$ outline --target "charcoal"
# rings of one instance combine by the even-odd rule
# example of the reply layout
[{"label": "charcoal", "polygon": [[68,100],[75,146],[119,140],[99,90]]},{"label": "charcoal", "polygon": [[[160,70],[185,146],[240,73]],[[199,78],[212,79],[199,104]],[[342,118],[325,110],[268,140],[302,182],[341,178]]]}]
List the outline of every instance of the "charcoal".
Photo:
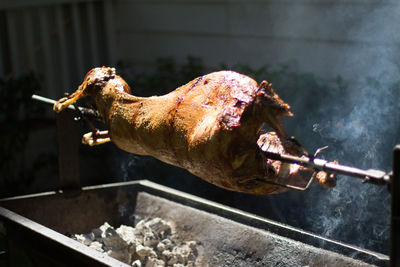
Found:
[{"label": "charcoal", "polygon": [[155,218],[142,220],[137,223],[135,227],[122,225],[116,229],[106,222],[98,228],[92,230],[92,232],[85,234],[77,234],[73,236],[74,239],[96,250],[104,253],[109,256],[136,267],[160,267],[169,266],[178,267],[195,266],[197,251],[197,241],[188,241],[178,242],[173,225],[174,224],[157,217]]}]

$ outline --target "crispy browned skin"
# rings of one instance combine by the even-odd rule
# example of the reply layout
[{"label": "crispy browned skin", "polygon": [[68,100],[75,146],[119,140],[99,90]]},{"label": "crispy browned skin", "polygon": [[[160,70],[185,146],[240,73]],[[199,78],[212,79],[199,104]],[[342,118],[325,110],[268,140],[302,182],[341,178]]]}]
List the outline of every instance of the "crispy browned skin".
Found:
[{"label": "crispy browned skin", "polygon": [[[261,181],[278,181],[282,179],[286,181],[303,181],[311,176],[311,171],[291,164],[282,164],[266,159],[259,148],[264,145],[260,140],[275,140],[273,147],[286,153],[298,154],[298,147],[286,139],[286,134],[281,125],[281,118],[286,115],[291,115],[288,104],[284,103],[274,91],[269,83],[265,81],[258,85],[256,81],[244,75],[230,71],[220,71],[199,77],[164,96],[136,97],[130,94],[130,88],[122,78],[111,68],[103,67],[93,69],[87,74],[83,83],[75,93],[58,101],[53,108],[58,112],[79,98],[88,95],[94,97],[98,109],[105,122],[111,139],[121,150],[140,155],[150,155],[164,162],[180,167],[209,182],[226,189],[253,194],[265,194],[283,191],[279,188]],[[277,132],[260,136],[260,130],[265,122]],[[96,144],[95,136],[90,135],[87,139]],[[108,137],[102,134],[101,138]]]}]

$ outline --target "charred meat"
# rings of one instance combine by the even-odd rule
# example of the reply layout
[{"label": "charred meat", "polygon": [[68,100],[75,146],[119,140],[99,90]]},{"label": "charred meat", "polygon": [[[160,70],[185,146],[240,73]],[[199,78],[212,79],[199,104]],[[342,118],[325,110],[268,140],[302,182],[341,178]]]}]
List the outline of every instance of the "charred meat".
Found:
[{"label": "charred meat", "polygon": [[[259,84],[250,77],[231,71],[220,71],[201,76],[165,95],[148,97],[137,97],[132,95],[130,87],[112,68],[103,67],[90,70],[76,92],[59,100],[53,107],[57,113],[83,96],[90,96],[94,98],[98,110],[105,122],[108,131],[91,132],[83,136],[83,143],[95,145],[111,141],[122,150],[139,155],[150,155],[164,162],[186,169],[193,174],[211,183],[226,189],[241,192],[257,194],[265,194],[283,192],[281,188],[262,181],[283,181],[295,184],[304,184],[314,171],[294,164],[285,164],[265,158],[263,150],[273,150],[294,155],[300,155],[301,147],[288,138],[280,122],[284,116],[292,116],[289,105],[279,98],[268,82],[264,81]],[[275,131],[261,135],[261,129],[265,123]],[[319,179],[324,186],[333,185],[332,179]],[[322,171],[318,176],[328,178]]]}]

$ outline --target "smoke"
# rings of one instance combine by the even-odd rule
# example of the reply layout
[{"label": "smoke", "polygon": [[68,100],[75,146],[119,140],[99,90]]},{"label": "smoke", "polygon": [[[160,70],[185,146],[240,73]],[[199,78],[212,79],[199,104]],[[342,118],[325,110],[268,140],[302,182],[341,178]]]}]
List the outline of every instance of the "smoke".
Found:
[{"label": "smoke", "polygon": [[[399,117],[399,102],[394,100],[399,99],[397,94],[389,89],[389,84],[384,83],[379,87],[366,84],[357,91],[357,97],[349,101],[353,107],[349,114],[328,115],[318,123],[314,125],[314,130],[325,139],[334,141],[329,143],[331,151],[325,156],[330,159],[339,159],[341,163],[367,169],[373,168],[390,171],[391,165],[391,151],[396,141],[400,141],[398,134]],[[363,247],[387,253],[389,238],[390,197],[386,187],[362,184],[360,180],[340,176],[336,188],[326,191],[318,191],[315,195],[310,195],[317,205],[308,207],[311,229],[322,235],[344,241]]]},{"label": "smoke", "polygon": [[[331,109],[322,109],[320,118],[310,118],[314,121],[311,127],[314,132],[318,136],[330,146],[330,151],[326,153],[326,158],[337,159],[342,163],[362,168],[373,168],[390,171],[392,164],[392,147],[400,141],[399,131],[400,119],[400,70],[399,66],[400,44],[400,33],[398,29],[400,14],[400,3],[392,4],[372,8],[358,24],[349,28],[349,38],[365,42],[369,49],[353,49],[344,55],[347,59],[347,63],[352,65],[364,74],[347,72],[347,76],[352,78],[345,95],[336,99],[332,104],[337,106],[342,112],[332,113]],[[347,242],[362,247],[382,252],[388,253],[390,226],[390,195],[386,187],[379,187],[371,185],[362,184],[360,180],[340,176],[336,188],[327,191],[316,189],[310,192],[309,197],[312,204],[307,206],[306,211],[310,230],[324,236]]]}]

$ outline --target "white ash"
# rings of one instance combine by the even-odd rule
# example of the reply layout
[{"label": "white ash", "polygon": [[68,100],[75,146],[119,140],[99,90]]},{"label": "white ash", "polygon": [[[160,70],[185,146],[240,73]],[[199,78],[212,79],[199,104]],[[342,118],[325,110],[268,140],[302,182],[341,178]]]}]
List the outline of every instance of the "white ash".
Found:
[{"label": "white ash", "polygon": [[171,266],[176,267],[195,266],[197,251],[197,243],[194,241],[187,241],[178,243],[174,229],[172,224],[160,218],[154,218],[152,219],[142,220],[137,223],[135,227],[123,225],[116,229],[106,222],[98,228],[94,229],[89,234],[76,234],[73,238],[82,243],[94,249],[133,266],[140,267],[154,267]]}]

